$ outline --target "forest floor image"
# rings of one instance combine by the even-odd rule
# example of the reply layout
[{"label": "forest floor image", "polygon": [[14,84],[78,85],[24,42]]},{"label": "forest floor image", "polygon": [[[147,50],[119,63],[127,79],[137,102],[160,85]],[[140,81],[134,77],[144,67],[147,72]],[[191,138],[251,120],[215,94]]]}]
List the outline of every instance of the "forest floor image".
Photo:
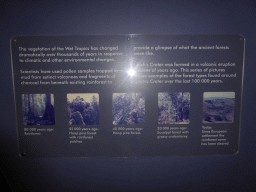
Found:
[{"label": "forest floor image", "polygon": [[114,93],[113,96],[113,111],[112,109],[113,115],[113,124],[116,125],[123,125],[127,124],[131,125],[136,124],[144,124],[145,112],[145,97],[144,93]]},{"label": "forest floor image", "polygon": [[234,120],[234,113],[235,97],[235,93],[233,92],[205,92],[204,95],[203,114],[203,123],[232,123]]},{"label": "forest floor image", "polygon": [[82,94],[84,93],[79,93],[77,94],[67,94],[67,103],[68,117],[69,125],[99,125],[99,94],[97,93],[88,93]]},{"label": "forest floor image", "polygon": [[188,124],[189,122],[190,102],[190,93],[188,92],[183,92],[185,93],[180,92],[176,93],[162,92],[163,93],[158,93],[158,124]]},{"label": "forest floor image", "polygon": [[22,94],[22,102],[23,120],[23,124],[26,125],[55,125],[55,121],[54,102],[54,98],[53,94]]}]

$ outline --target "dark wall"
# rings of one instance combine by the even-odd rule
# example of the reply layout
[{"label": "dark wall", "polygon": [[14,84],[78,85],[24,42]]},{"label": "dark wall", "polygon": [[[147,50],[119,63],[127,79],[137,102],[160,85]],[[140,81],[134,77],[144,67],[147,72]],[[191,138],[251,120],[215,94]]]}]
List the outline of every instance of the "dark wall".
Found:
[{"label": "dark wall", "polygon": [[[255,65],[256,57],[256,1],[252,0],[236,1],[217,0],[213,1],[137,1],[56,1],[52,2],[36,1],[0,1],[0,56],[1,60],[0,81],[1,86],[0,97],[0,144],[1,160],[0,165],[1,171],[11,190],[16,191],[229,191],[254,191],[256,187],[256,154],[255,150],[256,144],[256,109],[255,95],[256,69]],[[10,39],[15,35],[86,35],[89,34],[191,34],[241,34],[246,38],[245,53],[244,78],[241,128],[240,137],[240,149],[238,154],[233,156],[209,156],[137,158],[68,158],[64,159],[58,158],[49,159],[43,158],[32,159],[19,157],[15,115],[12,78],[10,48]]]}]

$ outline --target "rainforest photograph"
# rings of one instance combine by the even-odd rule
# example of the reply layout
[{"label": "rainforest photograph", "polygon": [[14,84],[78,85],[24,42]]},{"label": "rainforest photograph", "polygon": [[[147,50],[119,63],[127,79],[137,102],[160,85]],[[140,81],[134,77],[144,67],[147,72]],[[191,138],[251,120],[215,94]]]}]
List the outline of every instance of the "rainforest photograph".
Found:
[{"label": "rainforest photograph", "polygon": [[206,92],[204,93],[203,114],[203,123],[231,123],[234,121],[234,117],[235,97],[235,93],[233,92]]},{"label": "rainforest photograph", "polygon": [[22,94],[22,102],[23,120],[23,124],[26,125],[55,125],[55,121],[54,102],[54,95],[52,94]]},{"label": "rainforest photograph", "polygon": [[179,92],[175,93],[169,92],[160,92],[162,93],[158,93],[158,124],[188,124],[190,120],[189,121],[190,105],[190,93],[188,92]]},{"label": "rainforest photograph", "polygon": [[113,105],[112,103],[113,109],[112,108],[113,114],[113,124],[116,125],[124,125],[128,124],[129,125],[144,124],[145,118],[145,94],[143,93],[114,93],[113,96]]},{"label": "rainforest photograph", "polygon": [[99,94],[97,93],[80,93],[76,94],[67,94],[67,103],[68,117],[69,125],[99,125]]}]

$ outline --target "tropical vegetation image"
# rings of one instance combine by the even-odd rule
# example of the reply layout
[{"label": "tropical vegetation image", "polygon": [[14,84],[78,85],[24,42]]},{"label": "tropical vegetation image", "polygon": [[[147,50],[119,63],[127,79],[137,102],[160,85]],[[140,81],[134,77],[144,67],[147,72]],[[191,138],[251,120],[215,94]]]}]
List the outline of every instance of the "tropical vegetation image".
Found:
[{"label": "tropical vegetation image", "polygon": [[232,123],[234,120],[234,113],[235,97],[235,93],[233,92],[205,92],[204,94],[203,113],[203,123]]},{"label": "tropical vegetation image", "polygon": [[54,125],[55,123],[54,101],[54,97],[53,94],[22,94],[22,101],[23,121],[24,125]]},{"label": "tropical vegetation image", "polygon": [[180,92],[176,93],[168,92],[160,92],[162,93],[158,93],[158,124],[188,124],[189,122],[190,102],[190,93],[188,92]]},{"label": "tropical vegetation image", "polygon": [[97,93],[88,93],[84,94],[81,93],[77,94],[67,94],[67,103],[68,117],[69,125],[99,125],[99,94]]},{"label": "tropical vegetation image", "polygon": [[114,93],[113,96],[113,124],[116,125],[123,125],[127,124],[131,125],[136,124],[144,124],[145,114],[145,97],[144,93]]}]

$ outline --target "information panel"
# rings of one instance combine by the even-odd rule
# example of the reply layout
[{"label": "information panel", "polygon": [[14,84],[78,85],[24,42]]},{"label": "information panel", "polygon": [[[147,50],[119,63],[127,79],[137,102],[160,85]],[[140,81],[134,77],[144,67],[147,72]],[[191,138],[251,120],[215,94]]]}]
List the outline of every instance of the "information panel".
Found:
[{"label": "information panel", "polygon": [[89,36],[16,36],[11,39],[12,62],[18,137],[19,142],[20,156],[27,157],[95,157],[99,156],[112,157],[174,156],[205,155],[228,155],[237,154],[239,147],[239,136],[241,109],[244,51],[244,38],[238,35],[99,35]]}]

